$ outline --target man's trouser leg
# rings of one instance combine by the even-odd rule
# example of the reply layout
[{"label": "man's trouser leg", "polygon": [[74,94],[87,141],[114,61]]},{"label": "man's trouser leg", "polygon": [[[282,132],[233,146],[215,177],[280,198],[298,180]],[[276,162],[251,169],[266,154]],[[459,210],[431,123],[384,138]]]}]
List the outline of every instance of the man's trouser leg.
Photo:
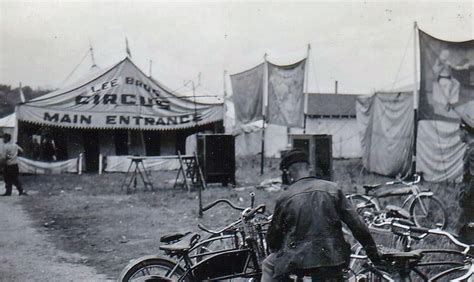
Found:
[{"label": "man's trouser leg", "polygon": [[4,171],[4,176],[5,188],[6,190],[5,195],[11,195],[12,193],[12,181],[11,174],[9,172],[8,166],[5,166]]},{"label": "man's trouser leg", "polygon": [[19,174],[19,170],[18,165],[9,165],[11,166],[6,166],[5,171],[5,185],[7,192],[5,193],[10,194],[12,193],[12,185],[15,185],[19,193],[22,193],[23,191],[21,184],[18,178]]},{"label": "man's trouser leg", "polygon": [[272,253],[263,261],[262,266],[262,275],[261,282],[278,282],[279,280],[273,278],[274,271],[274,267],[276,255],[273,253]]},{"label": "man's trouser leg", "polygon": [[11,165],[12,173],[12,182],[15,186],[20,194],[23,192],[22,186],[19,180],[19,169],[18,165],[13,165],[12,167]]}]

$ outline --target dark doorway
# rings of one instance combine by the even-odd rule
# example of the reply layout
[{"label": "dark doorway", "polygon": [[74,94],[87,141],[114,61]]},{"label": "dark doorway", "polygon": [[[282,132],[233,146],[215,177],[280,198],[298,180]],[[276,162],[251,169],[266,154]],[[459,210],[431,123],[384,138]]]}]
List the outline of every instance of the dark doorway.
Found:
[{"label": "dark doorway", "polygon": [[159,156],[161,152],[160,150],[161,140],[160,135],[160,131],[143,131],[143,135],[146,151],[146,155],[149,156]]},{"label": "dark doorway", "polygon": [[67,143],[67,136],[64,129],[54,129],[56,130],[52,131],[52,136],[54,141],[55,147],[55,155],[56,153],[57,160],[67,160],[68,158]]},{"label": "dark doorway", "polygon": [[114,138],[116,154],[118,156],[124,155],[128,155],[129,154],[128,147],[128,134],[127,130],[115,130],[114,133]]},{"label": "dark doorway", "polygon": [[309,157],[312,168],[312,175],[325,180],[332,180],[332,135],[321,135],[299,134],[291,134],[290,137],[292,141],[293,148],[299,149],[307,153]]},{"label": "dark doorway", "polygon": [[86,166],[85,170],[88,172],[97,172],[99,168],[99,135],[97,130],[84,130],[83,134],[84,150],[85,166]]},{"label": "dark doorway", "polygon": [[332,180],[333,173],[332,170],[332,135],[315,135],[315,149],[316,153],[315,160],[316,165],[321,169],[323,175],[316,175],[325,180]]},{"label": "dark doorway", "polygon": [[182,131],[178,131],[176,137],[176,154],[179,152],[183,155],[187,153],[186,150],[186,138],[191,135],[195,131],[183,130]]}]

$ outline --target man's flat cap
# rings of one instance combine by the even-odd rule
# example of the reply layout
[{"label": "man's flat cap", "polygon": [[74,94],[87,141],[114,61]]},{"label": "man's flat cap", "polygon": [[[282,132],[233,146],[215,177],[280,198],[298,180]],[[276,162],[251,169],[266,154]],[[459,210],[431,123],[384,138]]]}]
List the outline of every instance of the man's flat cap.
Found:
[{"label": "man's flat cap", "polygon": [[299,149],[293,149],[284,153],[282,156],[280,164],[280,170],[288,169],[292,164],[299,162],[304,162],[309,163],[308,156],[305,152]]}]

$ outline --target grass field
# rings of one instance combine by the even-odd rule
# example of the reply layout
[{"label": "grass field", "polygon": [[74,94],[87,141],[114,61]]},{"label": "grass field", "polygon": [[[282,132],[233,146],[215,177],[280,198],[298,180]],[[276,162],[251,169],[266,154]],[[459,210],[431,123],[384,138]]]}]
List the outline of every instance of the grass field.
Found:
[{"label": "grass field", "polygon": [[[152,179],[155,187],[155,191],[146,191],[140,187],[133,194],[127,194],[119,188],[125,175],[120,173],[73,175],[22,176],[24,186],[33,194],[23,200],[22,204],[34,220],[37,228],[47,233],[56,246],[67,251],[81,254],[83,259],[82,263],[93,266],[111,278],[116,278],[122,268],[132,259],[145,255],[159,253],[159,237],[170,232],[197,231],[198,222],[212,228],[222,227],[239,215],[221,206],[206,213],[202,219],[198,219],[198,201],[196,192],[188,192],[181,188],[172,189],[177,171],[152,172]],[[260,175],[260,164],[257,159],[242,159],[237,161],[237,189],[211,184],[203,193],[204,204],[219,198],[227,198],[242,206],[249,205],[249,192],[256,192],[256,203],[265,203],[271,211],[275,200],[281,192],[270,192],[254,187],[263,180],[279,177],[278,160],[267,160],[264,175]],[[347,193],[352,192],[365,183],[378,183],[391,180],[389,178],[363,172],[359,159],[334,161],[334,178]],[[460,211],[456,201],[456,186],[445,184],[428,185],[444,202],[449,211],[450,219],[449,229],[455,230],[454,224]],[[375,239],[381,244],[387,244],[392,240],[383,236]],[[437,245],[442,246],[443,242],[434,240],[423,244]]]}]

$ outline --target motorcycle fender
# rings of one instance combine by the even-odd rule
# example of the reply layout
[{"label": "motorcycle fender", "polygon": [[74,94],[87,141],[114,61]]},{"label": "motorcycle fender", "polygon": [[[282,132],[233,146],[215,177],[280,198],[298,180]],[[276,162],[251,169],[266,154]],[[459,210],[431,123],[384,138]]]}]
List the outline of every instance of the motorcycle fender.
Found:
[{"label": "motorcycle fender", "polygon": [[173,280],[169,278],[164,277],[157,275],[149,275],[151,276],[146,276],[142,277],[144,282],[173,282]]},{"label": "motorcycle fender", "polygon": [[[140,263],[149,259],[153,259],[158,258],[164,260],[165,260],[171,263],[176,264],[176,262],[163,256],[157,255],[147,255],[134,259],[130,260],[128,264],[127,264],[125,268],[123,268],[122,272],[125,272],[129,269],[135,265]],[[168,281],[166,280],[155,280],[157,281]],[[121,273],[120,278],[122,275]],[[153,281],[155,281],[154,280],[150,280]]]}]

